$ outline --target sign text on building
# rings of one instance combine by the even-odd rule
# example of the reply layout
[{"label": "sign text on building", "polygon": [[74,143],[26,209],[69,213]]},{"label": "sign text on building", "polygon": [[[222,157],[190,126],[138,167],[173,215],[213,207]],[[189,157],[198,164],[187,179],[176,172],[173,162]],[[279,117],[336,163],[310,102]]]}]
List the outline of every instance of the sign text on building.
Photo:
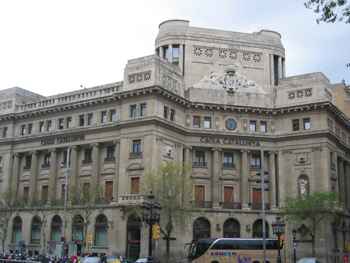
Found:
[{"label": "sign text on building", "polygon": [[200,140],[201,143],[212,144],[234,145],[241,145],[257,147],[260,146],[260,142],[259,141],[247,138],[233,137],[201,137]]},{"label": "sign text on building", "polygon": [[60,144],[68,143],[76,141],[81,141],[85,140],[85,136],[83,135],[71,135],[67,136],[62,136],[52,137],[44,139],[41,140],[41,145],[45,145]]}]

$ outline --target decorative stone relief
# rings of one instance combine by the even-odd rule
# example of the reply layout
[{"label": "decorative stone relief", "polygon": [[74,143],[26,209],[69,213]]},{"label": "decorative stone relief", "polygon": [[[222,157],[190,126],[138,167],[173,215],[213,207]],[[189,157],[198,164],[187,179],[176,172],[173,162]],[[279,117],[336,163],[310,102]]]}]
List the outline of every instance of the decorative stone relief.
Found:
[{"label": "decorative stone relief", "polygon": [[303,174],[304,175],[299,176],[298,181],[298,188],[299,196],[307,196],[309,194],[310,190],[309,181],[308,176]]},{"label": "decorative stone relief", "polygon": [[312,89],[310,88],[306,88],[308,89],[303,89],[294,91],[290,91],[288,94],[288,98],[292,100],[292,99],[299,98],[308,97],[312,96]]},{"label": "decorative stone relief", "polygon": [[295,153],[295,165],[309,165],[311,163],[310,152],[302,152],[298,153]]},{"label": "decorative stone relief", "polygon": [[167,159],[174,160],[176,156],[176,153],[175,144],[168,141],[163,141],[161,151],[162,154],[162,158]]},{"label": "decorative stone relief", "polygon": [[161,80],[163,87],[177,94],[178,92],[178,86],[179,84],[177,80],[166,74],[163,74],[161,78]]},{"label": "decorative stone relief", "polygon": [[130,74],[129,73],[128,78],[129,84],[131,84],[137,82],[147,81],[151,79],[151,71],[144,71],[146,72],[141,72]]},{"label": "decorative stone relief", "polygon": [[205,57],[210,58],[214,56],[216,56],[222,59],[226,59],[235,60],[238,58],[238,53],[242,53],[243,60],[247,62],[260,63],[262,60],[262,55],[263,54],[259,53],[244,51],[239,51],[235,49],[225,48],[208,47],[204,46],[194,46],[193,48],[193,52],[194,56],[199,57]]}]

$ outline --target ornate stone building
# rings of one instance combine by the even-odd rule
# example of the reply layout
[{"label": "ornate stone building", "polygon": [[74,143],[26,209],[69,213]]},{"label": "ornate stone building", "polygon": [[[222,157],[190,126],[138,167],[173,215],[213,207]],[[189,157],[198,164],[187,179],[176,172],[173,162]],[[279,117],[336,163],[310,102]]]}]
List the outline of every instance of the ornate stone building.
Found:
[{"label": "ornate stone building", "polygon": [[[158,167],[162,160],[171,160],[192,164],[192,176],[194,180],[194,201],[195,207],[190,225],[176,227],[176,240],[172,242],[172,251],[184,253],[184,244],[200,237],[255,237],[261,235],[261,218],[262,198],[260,169],[264,169],[266,213],[268,235],[272,237],[271,226],[286,198],[316,191],[337,191],[344,206],[343,224],[333,228],[328,223],[317,241],[320,255],[335,248],[344,249],[348,241],[350,221],[347,217],[350,206],[350,139],[349,120],[335,105],[333,86],[322,73],[315,73],[285,77],[285,52],[279,33],[267,30],[251,33],[242,33],[193,27],[185,20],[171,20],[160,23],[154,55],[129,60],[126,66],[123,81],[46,97],[18,88],[0,91],[0,189],[2,193],[11,192],[18,205],[8,224],[6,248],[15,248],[19,241],[23,241],[29,251],[40,251],[45,245],[52,249],[63,240],[79,244],[83,234],[84,217],[78,208],[68,211],[63,208],[67,187],[91,193],[100,188],[104,198],[92,210],[87,232],[92,251],[133,255],[147,255],[148,241],[148,228],[137,218],[125,215],[125,207],[141,200],[140,187],[145,170]],[[299,254],[310,249],[311,245],[306,243],[298,247]],[[287,248],[291,245],[291,228],[286,235]],[[163,249],[164,244],[161,240],[158,248]]]}]

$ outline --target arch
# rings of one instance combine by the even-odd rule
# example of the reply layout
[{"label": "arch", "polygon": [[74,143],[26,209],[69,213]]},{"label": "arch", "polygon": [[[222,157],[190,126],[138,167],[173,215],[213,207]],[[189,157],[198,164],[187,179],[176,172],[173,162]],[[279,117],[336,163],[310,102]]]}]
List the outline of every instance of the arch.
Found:
[{"label": "arch", "polygon": [[20,216],[16,216],[13,220],[12,229],[12,242],[16,244],[18,242],[22,240],[22,220]]},{"label": "arch", "polygon": [[108,222],[107,217],[103,214],[101,214],[96,217],[95,226],[95,235],[94,242],[95,246],[104,247],[106,247],[108,243],[108,236],[107,238],[108,230]]},{"label": "arch", "polygon": [[300,197],[309,195],[310,191],[310,184],[308,176],[305,174],[303,174],[299,176],[297,182],[299,198]]},{"label": "arch", "polygon": [[51,240],[54,241],[61,241],[62,233],[62,220],[60,216],[56,215],[52,218],[51,225]]},{"label": "arch", "polygon": [[193,224],[193,240],[196,240],[204,238],[209,238],[211,233],[210,228],[211,228],[210,223],[205,217],[200,217],[195,220]]},{"label": "arch", "polygon": [[135,260],[139,258],[141,245],[141,225],[142,227],[141,219],[137,216],[133,214],[128,217],[127,222],[127,245],[126,254],[127,258],[132,259],[130,260]]},{"label": "arch", "polygon": [[75,215],[72,220],[72,241],[81,241],[81,243],[84,239],[84,220],[82,216],[80,215]]},{"label": "arch", "polygon": [[[262,238],[263,236],[263,232],[262,225],[263,227],[262,220],[263,219],[257,219],[253,224],[253,238]],[[269,236],[269,225],[267,221],[265,221],[265,238],[268,238]]]},{"label": "arch", "polygon": [[224,222],[223,229],[223,237],[226,238],[239,238],[240,236],[240,225],[239,221],[233,218],[229,218]]},{"label": "arch", "polygon": [[34,216],[32,220],[31,227],[31,239],[30,239],[32,244],[40,244],[41,236],[42,221],[41,220],[38,216]]}]

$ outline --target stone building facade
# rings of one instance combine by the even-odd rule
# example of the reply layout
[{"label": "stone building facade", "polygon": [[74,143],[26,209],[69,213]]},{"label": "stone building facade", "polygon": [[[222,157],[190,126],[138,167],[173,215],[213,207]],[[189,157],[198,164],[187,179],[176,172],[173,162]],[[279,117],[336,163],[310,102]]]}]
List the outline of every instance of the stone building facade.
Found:
[{"label": "stone building facade", "polygon": [[[172,249],[178,256],[184,253],[184,244],[200,237],[258,237],[261,233],[261,166],[264,171],[267,230],[269,236],[273,237],[271,224],[279,214],[286,198],[317,191],[337,191],[344,206],[344,217],[341,225],[332,228],[330,224],[325,225],[324,230],[317,241],[318,252],[323,255],[334,248],[345,249],[350,237],[348,213],[350,206],[350,139],[349,120],[335,104],[333,86],[322,73],[315,73],[285,77],[285,52],[279,33],[267,30],[251,33],[242,33],[193,27],[186,20],[169,20],[160,24],[153,55],[129,60],[126,66],[123,81],[48,97],[44,97],[20,88],[11,88],[0,92],[0,192],[9,192],[18,205],[9,222],[7,233],[6,248],[14,248],[22,240],[30,251],[40,251],[45,247],[54,248],[63,241],[79,244],[83,235],[84,211],[78,208],[67,211],[64,206],[67,185],[70,190],[78,189],[83,192],[101,192],[103,196],[92,209],[87,232],[92,251],[125,254],[130,256],[147,255],[148,243],[148,228],[140,219],[125,213],[125,207],[144,200],[140,189],[145,171],[158,167],[161,161],[169,160],[191,164],[194,183],[194,208],[190,225],[176,226],[176,240],[172,242]],[[291,246],[291,229],[286,230],[286,248]],[[301,253],[310,250],[310,245],[306,243],[298,248]],[[163,249],[164,244],[161,240],[158,248]]]}]

